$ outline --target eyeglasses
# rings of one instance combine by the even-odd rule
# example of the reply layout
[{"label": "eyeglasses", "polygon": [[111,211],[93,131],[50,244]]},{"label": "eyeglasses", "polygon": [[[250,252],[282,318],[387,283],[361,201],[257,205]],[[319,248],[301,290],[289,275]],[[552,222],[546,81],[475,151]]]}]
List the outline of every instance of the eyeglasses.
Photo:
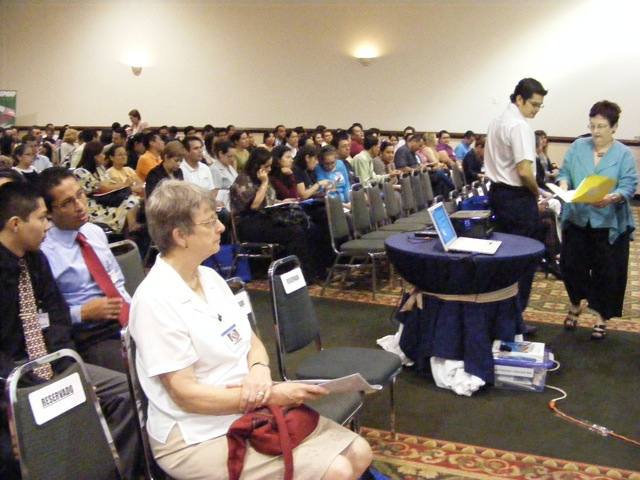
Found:
[{"label": "eyeglasses", "polygon": [[79,189],[73,197],[67,198],[58,204],[52,204],[52,206],[62,209],[68,209],[73,206],[77,203],[83,203],[86,199],[86,194],[84,189]]},{"label": "eyeglasses", "polygon": [[193,225],[201,225],[209,227],[214,226],[215,226],[218,221],[218,217],[216,216],[215,216],[210,219],[199,222],[194,222]]},{"label": "eyeglasses", "polygon": [[540,102],[536,102],[528,100],[527,99],[527,103],[528,103],[533,107],[537,109],[542,109],[544,108],[544,104]]},{"label": "eyeglasses", "polygon": [[588,124],[588,129],[592,131],[597,130],[604,130],[611,127],[607,124],[598,124],[596,125],[592,124]]}]

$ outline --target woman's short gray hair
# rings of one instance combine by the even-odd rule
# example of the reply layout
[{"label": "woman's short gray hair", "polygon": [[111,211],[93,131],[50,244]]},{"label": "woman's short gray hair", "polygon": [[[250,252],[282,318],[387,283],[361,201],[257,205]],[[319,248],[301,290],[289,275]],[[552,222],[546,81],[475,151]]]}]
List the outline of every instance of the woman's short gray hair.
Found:
[{"label": "woman's short gray hair", "polygon": [[210,192],[198,186],[185,181],[177,180],[164,180],[155,188],[146,205],[146,215],[149,233],[152,240],[161,254],[166,254],[175,246],[172,233],[176,228],[186,234],[193,233],[193,214],[203,203],[209,205],[215,212],[215,202]]}]

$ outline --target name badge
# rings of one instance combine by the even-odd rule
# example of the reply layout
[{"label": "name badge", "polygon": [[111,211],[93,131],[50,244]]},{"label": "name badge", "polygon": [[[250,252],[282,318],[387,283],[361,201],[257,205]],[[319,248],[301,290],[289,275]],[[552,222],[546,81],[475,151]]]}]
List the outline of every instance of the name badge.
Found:
[{"label": "name badge", "polygon": [[38,319],[40,327],[43,330],[49,327],[50,325],[50,321],[49,316],[47,312],[39,312],[38,315]]},{"label": "name badge", "polygon": [[307,285],[303,275],[302,270],[298,267],[290,271],[281,275],[281,278],[286,295],[294,292]]},{"label": "name badge", "polygon": [[252,309],[249,297],[247,292],[243,290],[235,295],[235,298],[242,313],[246,315],[250,315],[252,313]]},{"label": "name badge", "polygon": [[78,372],[71,375],[44,387],[28,395],[29,402],[37,425],[41,425],[59,416],[86,401],[85,393]]}]

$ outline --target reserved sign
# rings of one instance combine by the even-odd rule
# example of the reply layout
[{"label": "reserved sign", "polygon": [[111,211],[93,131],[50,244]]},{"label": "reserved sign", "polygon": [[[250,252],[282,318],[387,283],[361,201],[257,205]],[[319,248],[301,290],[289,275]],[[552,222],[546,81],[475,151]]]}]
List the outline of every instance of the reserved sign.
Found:
[{"label": "reserved sign", "polygon": [[298,267],[294,269],[281,275],[282,280],[284,289],[286,294],[289,294],[298,290],[306,286],[306,282],[303,274],[300,268]]},{"label": "reserved sign", "polygon": [[86,398],[80,377],[77,372],[71,375],[44,387],[34,392],[30,393],[28,397],[35,420],[37,425],[41,425],[85,402]]}]

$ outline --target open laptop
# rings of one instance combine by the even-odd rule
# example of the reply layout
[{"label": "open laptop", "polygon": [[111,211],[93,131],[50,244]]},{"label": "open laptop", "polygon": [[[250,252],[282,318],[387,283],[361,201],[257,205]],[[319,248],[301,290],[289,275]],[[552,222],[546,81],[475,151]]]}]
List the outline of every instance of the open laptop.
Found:
[{"label": "open laptop", "polygon": [[429,208],[428,211],[443,247],[445,251],[452,251],[487,254],[492,255],[497,251],[502,242],[497,240],[490,240],[465,237],[458,237],[442,201]]}]

